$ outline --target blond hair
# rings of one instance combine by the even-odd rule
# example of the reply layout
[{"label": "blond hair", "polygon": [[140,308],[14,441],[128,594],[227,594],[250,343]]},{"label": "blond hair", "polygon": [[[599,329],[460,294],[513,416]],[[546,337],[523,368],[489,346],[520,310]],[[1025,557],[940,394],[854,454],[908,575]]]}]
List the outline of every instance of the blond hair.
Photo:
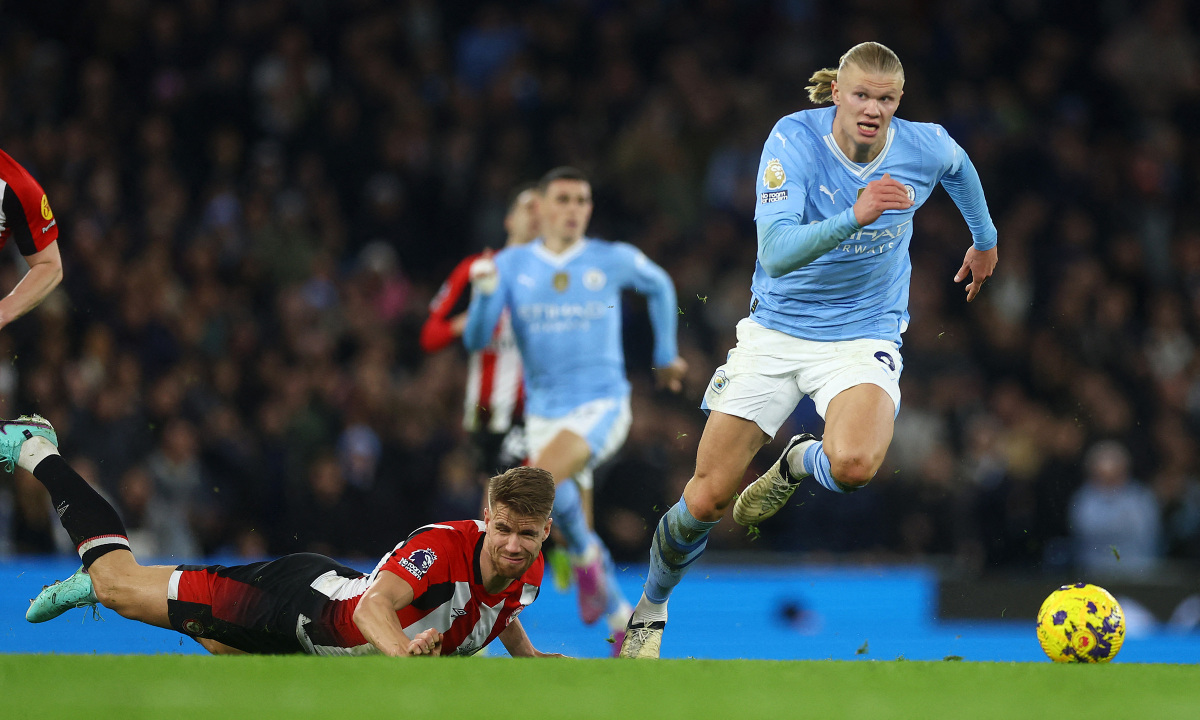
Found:
[{"label": "blond hair", "polygon": [[851,64],[866,72],[886,75],[897,74],[903,81],[904,75],[903,66],[895,53],[887,47],[877,42],[863,42],[853,47],[842,56],[838,68],[826,68],[816,71],[809,79],[810,85],[806,86],[810,101],[817,105],[832,102],[832,81],[837,80],[841,69]]},{"label": "blond hair", "polygon": [[519,466],[491,478],[488,484],[488,503],[494,513],[496,505],[501,503],[507,506],[511,512],[519,516],[545,518],[550,517],[555,495],[555,483],[552,474],[543,469],[524,466]]}]

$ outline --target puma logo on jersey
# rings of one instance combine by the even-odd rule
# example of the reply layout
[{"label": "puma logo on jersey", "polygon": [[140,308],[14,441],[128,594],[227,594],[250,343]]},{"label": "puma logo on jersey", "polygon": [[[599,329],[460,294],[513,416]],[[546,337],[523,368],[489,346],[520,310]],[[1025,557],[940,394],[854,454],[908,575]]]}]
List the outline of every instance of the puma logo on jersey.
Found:
[{"label": "puma logo on jersey", "polygon": [[840,188],[835,189],[831,192],[826,186],[820,184],[819,190],[830,198],[831,203],[836,203],[835,196],[839,191],[840,193]]},{"label": "puma logo on jersey", "polygon": [[783,146],[786,147],[786,138],[780,133],[782,132],[776,132],[775,135],[778,139],[779,138]]}]

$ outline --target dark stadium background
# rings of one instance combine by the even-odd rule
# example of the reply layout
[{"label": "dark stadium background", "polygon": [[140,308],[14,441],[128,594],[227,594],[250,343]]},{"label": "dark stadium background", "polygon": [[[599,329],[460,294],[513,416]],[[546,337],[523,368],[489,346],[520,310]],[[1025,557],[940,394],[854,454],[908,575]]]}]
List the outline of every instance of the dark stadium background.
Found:
[{"label": "dark stadium background", "polygon": [[[131,530],[167,557],[257,557],[307,549],[349,558],[376,558],[420,523],[474,515],[476,485],[459,422],[464,352],[422,356],[416,335],[440,281],[464,254],[501,243],[503,203],[510,188],[560,164],[578,165],[595,179],[594,235],[633,242],[672,274],[680,297],[680,349],[693,368],[683,398],[654,393],[648,372],[650,331],[637,297],[626,303],[628,364],[635,386],[633,431],[618,459],[599,473],[598,527],[622,562],[644,563],[652,526],[689,478],[703,419],[695,404],[746,310],[754,255],[754,174],[762,141],[779,115],[805,108],[804,81],[859,40],[878,39],[896,50],[908,71],[901,118],[942,123],[974,159],[1000,232],[1000,265],[978,301],[968,307],[952,280],[970,236],[944,193],[919,212],[913,244],[912,326],[905,337],[904,400],[890,459],[868,490],[847,498],[806,490],[754,540],[729,522],[713,533],[712,551],[783,563],[927,563],[943,574],[943,594],[970,616],[991,594],[1016,588],[1030,598],[1079,575],[1067,514],[1089,446],[1116,439],[1132,453],[1135,482],[1155,493],[1161,539],[1148,566],[1122,567],[1117,539],[1106,579],[1161,602],[1161,620],[1195,587],[1200,534],[1196,439],[1200,423],[1200,215],[1197,211],[1200,10],[1183,2],[896,1],[494,2],[44,0],[0,5],[0,145],[43,183],[60,224],[65,282],[40,309],[0,333],[0,414],[43,413],[59,428],[67,458],[119,505]],[[23,473],[0,481],[0,555],[68,553],[40,485]],[[25,267],[10,248],[0,266],[0,288],[11,288]],[[816,421],[803,407],[779,439]],[[755,475],[777,456],[778,441],[750,469]]]}]

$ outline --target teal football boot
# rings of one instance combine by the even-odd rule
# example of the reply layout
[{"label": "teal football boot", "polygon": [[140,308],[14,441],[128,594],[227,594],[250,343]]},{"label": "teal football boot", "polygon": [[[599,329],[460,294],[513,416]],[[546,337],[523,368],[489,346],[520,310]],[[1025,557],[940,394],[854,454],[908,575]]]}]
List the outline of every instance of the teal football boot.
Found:
[{"label": "teal football boot", "polygon": [[80,567],[73,575],[66,579],[44,587],[37,597],[32,600],[25,619],[32,623],[41,623],[55,618],[70,609],[82,607],[94,607],[98,601],[91,578],[84,568]]},{"label": "teal football boot", "polygon": [[22,445],[27,440],[37,436],[45,438],[58,448],[58,440],[56,432],[50,423],[43,417],[36,414],[23,415],[14,420],[0,420],[0,461],[8,472],[13,472],[19,459]]}]

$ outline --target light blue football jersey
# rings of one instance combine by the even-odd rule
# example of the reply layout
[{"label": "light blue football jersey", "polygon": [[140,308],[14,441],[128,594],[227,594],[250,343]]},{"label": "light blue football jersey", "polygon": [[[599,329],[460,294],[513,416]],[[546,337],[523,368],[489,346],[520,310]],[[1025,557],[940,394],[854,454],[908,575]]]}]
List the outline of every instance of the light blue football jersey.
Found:
[{"label": "light blue football jersey", "polygon": [[462,341],[470,351],[486,346],[504,307],[510,308],[512,327],[523,359],[525,371],[526,408],[529,413],[554,419],[593,399],[627,396],[631,389],[626,376],[622,336],[621,292],[628,287],[646,295],[654,335],[653,366],[664,367],[676,358],[677,305],[674,286],[667,272],[630,244],[583,238],[561,254],[552,254],[539,239],[525,245],[506,248],[495,256],[499,284],[491,295],[473,294]]},{"label": "light blue football jersey", "polygon": [[909,254],[914,215],[941,182],[967,219],[977,249],[985,250],[996,245],[996,235],[977,175],[966,154],[940,125],[892,119],[884,148],[872,162],[863,165],[850,160],[835,143],[831,130],[836,107],[801,111],[781,118],[764,144],[758,172],[758,192],[755,219],[760,229],[780,217],[797,216],[802,224],[819,223],[849,211],[869,181],[880,179],[886,173],[905,186],[914,204],[905,211],[886,211],[877,221],[841,239],[835,248],[804,266],[773,279],[764,269],[761,254],[753,275],[751,315],[760,324],[803,339],[822,341],[882,339],[899,343],[909,321],[908,304],[911,267]]}]

